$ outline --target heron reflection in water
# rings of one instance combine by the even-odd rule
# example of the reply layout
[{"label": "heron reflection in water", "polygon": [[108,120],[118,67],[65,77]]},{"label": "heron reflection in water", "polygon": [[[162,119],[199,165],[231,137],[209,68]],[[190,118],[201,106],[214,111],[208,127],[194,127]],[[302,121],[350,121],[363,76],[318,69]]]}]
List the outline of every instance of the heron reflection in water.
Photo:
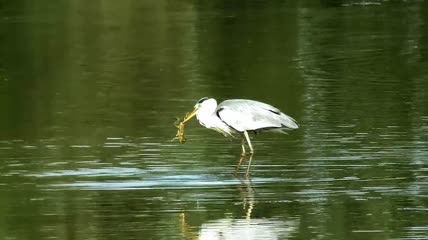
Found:
[{"label": "heron reflection in water", "polygon": [[214,98],[204,97],[197,101],[192,112],[187,115],[183,121],[183,124],[190,120],[195,115],[201,125],[205,127],[221,133],[227,137],[233,137],[240,134],[242,141],[242,154],[236,169],[238,171],[247,153],[245,146],[245,140],[249,148],[249,159],[246,176],[249,176],[252,158],[254,151],[249,135],[249,132],[257,133],[267,131],[284,133],[289,130],[293,130],[299,128],[298,123],[291,117],[285,114],[278,109],[268,104],[257,101],[244,99],[236,99],[226,100],[218,104]]},{"label": "heron reflection in water", "polygon": [[[181,234],[187,239],[212,240],[228,240],[245,239],[249,240],[264,239],[290,239],[298,230],[300,219],[293,217],[281,215],[281,217],[272,216],[259,211],[263,216],[254,216],[253,212],[256,208],[256,196],[251,181],[247,179],[246,181],[241,181],[237,186],[240,193],[242,202],[232,206],[233,210],[225,208],[222,217],[203,221],[199,223],[194,218],[195,211],[186,211],[183,209],[179,214]],[[193,221],[188,221],[188,219],[194,219]],[[197,226],[193,224],[198,223]]]}]

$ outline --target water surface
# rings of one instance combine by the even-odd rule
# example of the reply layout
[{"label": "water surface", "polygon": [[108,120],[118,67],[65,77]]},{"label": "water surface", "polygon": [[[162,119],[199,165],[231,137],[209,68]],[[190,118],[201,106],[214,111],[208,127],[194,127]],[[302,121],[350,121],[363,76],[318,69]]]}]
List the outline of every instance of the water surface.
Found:
[{"label": "water surface", "polygon": [[[428,7],[426,1],[285,1],[183,1],[71,1],[53,2],[9,1],[0,3],[0,192],[0,239],[376,239],[426,239],[428,235],[428,178],[427,37]],[[229,140],[193,121],[186,127],[187,143],[183,144],[170,141],[175,134],[174,117],[184,116],[202,96],[211,96],[221,100],[231,98],[249,98],[270,103],[295,118],[302,127],[288,135],[260,134],[252,140],[256,151],[250,178],[245,178],[245,165],[237,175],[233,175],[240,153],[240,139]]]}]

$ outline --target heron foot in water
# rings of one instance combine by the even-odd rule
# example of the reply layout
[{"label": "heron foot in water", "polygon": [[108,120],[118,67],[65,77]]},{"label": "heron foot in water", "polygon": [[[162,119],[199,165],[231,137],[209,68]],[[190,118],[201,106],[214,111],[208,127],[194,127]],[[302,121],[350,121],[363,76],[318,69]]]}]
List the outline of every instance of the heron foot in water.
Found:
[{"label": "heron foot in water", "polygon": [[244,160],[248,157],[248,164],[246,173],[246,177],[249,177],[250,173],[251,161],[252,163],[253,155],[255,154],[251,153],[242,153],[237,166],[234,172],[234,175],[237,176],[238,174],[238,172]]}]

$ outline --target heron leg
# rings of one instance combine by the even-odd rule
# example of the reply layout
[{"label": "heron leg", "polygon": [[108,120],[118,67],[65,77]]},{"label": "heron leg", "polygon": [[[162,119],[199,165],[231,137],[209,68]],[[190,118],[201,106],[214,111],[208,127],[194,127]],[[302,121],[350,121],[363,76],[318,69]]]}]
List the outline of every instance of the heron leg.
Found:
[{"label": "heron leg", "polygon": [[249,175],[251,164],[254,152],[254,150],[251,143],[249,136],[247,131],[244,131],[244,135],[247,141],[248,145],[250,149],[250,155],[247,169],[246,176],[248,177]]},{"label": "heron leg", "polygon": [[247,179],[248,178],[250,174],[250,168],[253,156],[253,154],[250,154],[249,159],[247,170],[246,175]]},{"label": "heron leg", "polygon": [[245,156],[246,155],[245,142],[244,138],[242,138],[241,147],[242,145],[242,151],[241,156]]},{"label": "heron leg", "polygon": [[251,143],[250,138],[247,131],[244,131],[244,135],[247,141],[248,145],[250,149],[250,153],[253,154],[254,152],[254,150]]},{"label": "heron leg", "polygon": [[237,175],[237,174],[242,163],[246,156],[244,153],[243,156],[242,154],[239,160],[238,164],[235,170],[234,174]]},{"label": "heron leg", "polygon": [[244,137],[242,137],[242,143],[241,141],[242,151],[241,156],[239,160],[238,164],[235,171],[235,176],[239,170],[240,167],[246,156],[245,141]]}]

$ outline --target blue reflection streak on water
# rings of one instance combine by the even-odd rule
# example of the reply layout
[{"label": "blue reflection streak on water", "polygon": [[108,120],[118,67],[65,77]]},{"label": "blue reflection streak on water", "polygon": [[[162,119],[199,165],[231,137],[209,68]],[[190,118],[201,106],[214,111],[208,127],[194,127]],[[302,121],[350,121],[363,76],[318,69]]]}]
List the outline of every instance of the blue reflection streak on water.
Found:
[{"label": "blue reflection streak on water", "polygon": [[144,173],[144,171],[140,169],[134,168],[129,168],[118,167],[114,168],[105,168],[97,169],[87,168],[83,168],[76,170],[66,170],[49,172],[45,172],[40,174],[34,174],[29,176],[42,177],[55,177],[78,176],[86,176],[90,177],[107,176],[122,176],[122,177],[135,175]]},{"label": "blue reflection streak on water", "polygon": [[[223,175],[195,174],[163,175],[166,172],[170,172],[171,169],[155,172],[134,168],[115,168],[93,169],[87,169],[83,168],[76,170],[70,170],[47,172],[40,174],[30,174],[29,176],[40,178],[54,178],[58,178],[60,182],[65,177],[71,176],[80,178],[70,182],[64,183],[55,183],[47,185],[46,187],[55,189],[60,188],[64,188],[90,190],[113,190],[136,189],[157,189],[206,188],[221,188],[234,185],[239,185],[248,180],[242,180],[231,175],[228,178]],[[269,183],[285,181],[285,179],[273,178],[253,178],[250,183]],[[83,179],[97,178],[98,177],[109,177],[109,180],[100,181],[82,180]],[[118,180],[116,178],[125,178],[125,180]],[[133,179],[136,177],[142,179]]]}]

